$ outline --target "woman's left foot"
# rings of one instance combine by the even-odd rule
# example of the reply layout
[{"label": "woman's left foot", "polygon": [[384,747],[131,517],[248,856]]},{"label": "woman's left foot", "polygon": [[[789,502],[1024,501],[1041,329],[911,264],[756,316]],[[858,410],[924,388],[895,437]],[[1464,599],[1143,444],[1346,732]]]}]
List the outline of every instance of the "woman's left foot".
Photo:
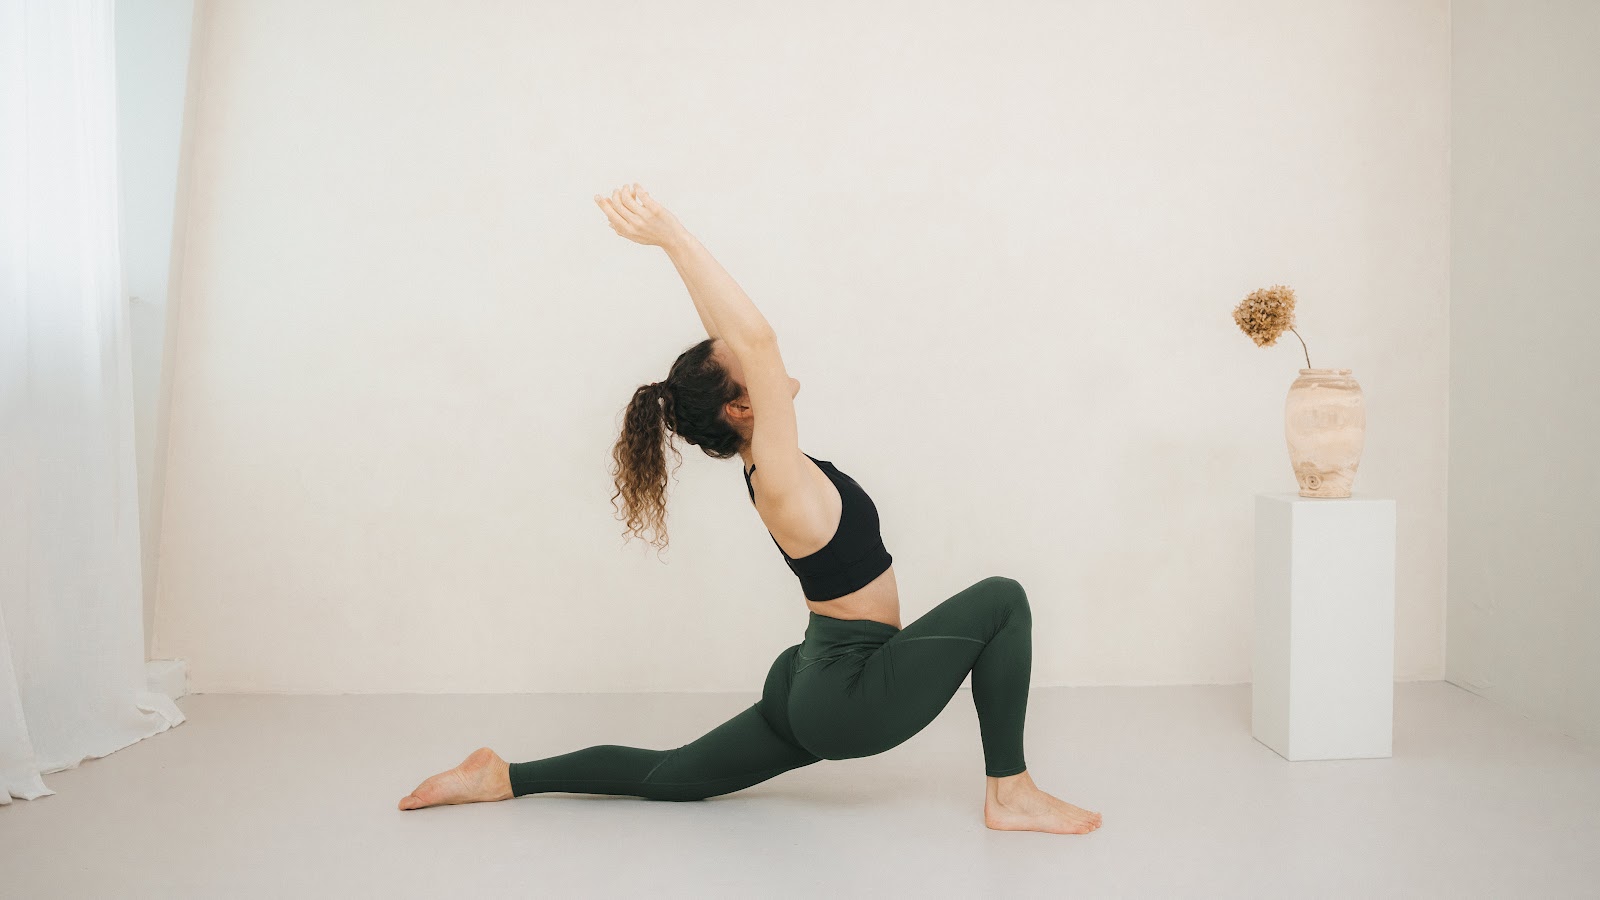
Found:
[{"label": "woman's left foot", "polygon": [[1085,834],[1100,828],[1102,819],[1100,813],[1070,804],[1039,789],[1027,771],[1002,778],[987,777],[984,820],[987,827],[998,830],[1020,830],[1067,834]]},{"label": "woman's left foot", "polygon": [[407,810],[431,806],[512,799],[513,794],[509,778],[509,765],[490,748],[484,747],[473,752],[457,767],[426,779],[412,793],[401,799],[398,809]]}]

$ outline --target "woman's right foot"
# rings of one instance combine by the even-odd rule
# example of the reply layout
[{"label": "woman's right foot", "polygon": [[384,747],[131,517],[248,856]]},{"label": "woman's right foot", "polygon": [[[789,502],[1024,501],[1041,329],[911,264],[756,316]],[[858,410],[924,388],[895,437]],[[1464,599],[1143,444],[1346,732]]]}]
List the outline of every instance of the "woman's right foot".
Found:
[{"label": "woman's right foot", "polygon": [[987,777],[984,820],[987,827],[997,830],[1021,830],[1065,834],[1081,834],[1090,832],[1100,827],[1102,818],[1099,813],[1077,807],[1039,789],[1025,770],[1017,775],[1000,778]]}]

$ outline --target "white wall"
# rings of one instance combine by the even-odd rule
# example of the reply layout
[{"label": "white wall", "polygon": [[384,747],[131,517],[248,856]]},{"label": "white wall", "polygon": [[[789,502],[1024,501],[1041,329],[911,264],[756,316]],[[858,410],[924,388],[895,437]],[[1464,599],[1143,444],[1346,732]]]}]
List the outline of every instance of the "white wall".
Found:
[{"label": "white wall", "polygon": [[1238,298],[1275,282],[1296,287],[1313,364],[1352,367],[1368,393],[1369,438],[1356,490],[1399,499],[1397,674],[1406,680],[1443,674],[1447,378],[1449,8],[1447,3],[1085,3],[755,5],[324,3],[239,0],[210,8],[203,41],[173,411],[156,651],[189,658],[194,691],[518,691],[755,690],[776,652],[800,639],[807,615],[799,589],[748,503],[736,462],[714,462],[688,446],[671,498],[672,547],[662,563],[612,518],[609,452],[626,398],[704,333],[666,257],[615,236],[590,197],[636,179],[674,210],[723,261],[777,328],[799,395],[802,448],[858,477],[879,504],[908,622],[969,583],[997,572],[1021,579],[1034,602],[1036,685],[1249,681],[1253,494],[1294,489],[1282,431],[1282,399],[1301,362],[1298,344],[1256,349],[1230,319]]},{"label": "white wall", "polygon": [[1600,264],[1595,256],[1600,237],[1600,7],[1590,2],[1475,2],[1454,4],[1453,33],[1454,180],[1449,595],[1449,680],[1591,741],[1600,740],[1600,487],[1593,456],[1600,441],[1600,375],[1595,349],[1600,336]]},{"label": "white wall", "polygon": [[168,422],[169,328],[172,323],[169,287],[176,235],[175,218],[194,7],[194,0],[117,0],[115,10],[120,198],[120,235],[124,291],[128,300],[135,411],[135,428],[140,507],[145,646],[147,653],[153,641],[159,539],[164,488],[165,439]]}]

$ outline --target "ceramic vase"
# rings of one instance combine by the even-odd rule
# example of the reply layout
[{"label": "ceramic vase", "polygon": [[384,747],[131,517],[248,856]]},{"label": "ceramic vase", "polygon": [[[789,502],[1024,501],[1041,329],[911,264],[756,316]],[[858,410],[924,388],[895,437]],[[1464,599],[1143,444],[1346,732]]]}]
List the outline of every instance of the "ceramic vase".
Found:
[{"label": "ceramic vase", "polygon": [[1349,369],[1302,368],[1288,391],[1285,409],[1285,433],[1291,462],[1301,497],[1346,498],[1351,496],[1353,483],[1364,446],[1365,414],[1362,390]]}]

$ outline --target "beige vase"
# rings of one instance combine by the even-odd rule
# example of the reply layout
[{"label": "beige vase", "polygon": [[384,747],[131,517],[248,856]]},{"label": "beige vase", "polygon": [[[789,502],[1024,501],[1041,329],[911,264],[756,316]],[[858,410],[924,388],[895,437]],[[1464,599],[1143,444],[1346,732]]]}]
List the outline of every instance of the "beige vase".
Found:
[{"label": "beige vase", "polygon": [[1302,368],[1289,389],[1285,409],[1285,432],[1291,461],[1301,497],[1349,498],[1364,445],[1365,414],[1362,390],[1349,369]]}]

